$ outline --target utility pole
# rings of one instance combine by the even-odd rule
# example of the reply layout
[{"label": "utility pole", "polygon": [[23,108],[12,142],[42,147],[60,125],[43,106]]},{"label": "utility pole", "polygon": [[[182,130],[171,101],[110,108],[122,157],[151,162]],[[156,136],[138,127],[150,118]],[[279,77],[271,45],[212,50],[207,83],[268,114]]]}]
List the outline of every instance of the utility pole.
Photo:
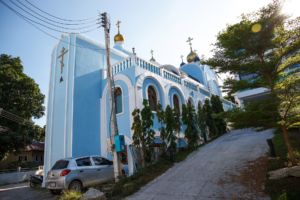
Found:
[{"label": "utility pole", "polygon": [[110,124],[111,130],[112,144],[113,159],[114,171],[115,182],[118,182],[121,175],[120,157],[115,148],[114,136],[119,134],[118,133],[117,122],[116,116],[114,90],[114,84],[111,66],[110,59],[110,23],[106,12],[102,13],[101,14],[101,25],[104,29],[105,37],[106,55],[107,71],[107,78],[109,93],[110,105],[111,111]]}]

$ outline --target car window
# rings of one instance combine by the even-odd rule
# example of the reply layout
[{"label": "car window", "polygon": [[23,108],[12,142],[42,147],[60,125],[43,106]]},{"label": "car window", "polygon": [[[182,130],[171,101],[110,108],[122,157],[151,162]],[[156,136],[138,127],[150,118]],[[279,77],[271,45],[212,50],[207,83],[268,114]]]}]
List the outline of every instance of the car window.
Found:
[{"label": "car window", "polygon": [[80,158],[76,160],[77,167],[78,166],[91,166],[91,164],[92,166],[91,161],[89,157],[84,157],[86,158]]},{"label": "car window", "polygon": [[67,168],[67,167],[69,163],[69,161],[65,160],[60,160],[56,162],[52,168],[52,170],[62,169]]},{"label": "car window", "polygon": [[107,160],[107,159],[99,157],[94,157],[92,158],[96,166],[97,165],[110,165],[111,163],[111,161]]}]

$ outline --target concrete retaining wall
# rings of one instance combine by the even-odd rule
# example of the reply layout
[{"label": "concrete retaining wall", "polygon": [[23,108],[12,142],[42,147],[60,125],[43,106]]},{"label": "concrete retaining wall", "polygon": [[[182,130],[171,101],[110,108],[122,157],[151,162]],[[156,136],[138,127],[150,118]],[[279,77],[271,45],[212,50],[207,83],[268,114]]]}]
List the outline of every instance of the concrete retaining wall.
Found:
[{"label": "concrete retaining wall", "polygon": [[25,172],[16,172],[6,173],[0,174],[0,185],[3,185],[17,183],[22,182],[28,180],[29,180],[30,175],[34,175],[35,173],[35,171],[29,171]]}]

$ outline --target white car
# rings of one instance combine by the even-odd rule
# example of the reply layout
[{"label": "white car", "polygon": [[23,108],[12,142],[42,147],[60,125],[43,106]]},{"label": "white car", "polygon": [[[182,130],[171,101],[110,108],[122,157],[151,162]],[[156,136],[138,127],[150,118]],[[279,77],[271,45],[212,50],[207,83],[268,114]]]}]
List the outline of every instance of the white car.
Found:
[{"label": "white car", "polygon": [[105,158],[98,156],[87,156],[83,157],[71,158],[62,159],[57,161],[52,168],[48,173],[46,179],[46,188],[50,190],[54,194],[58,194],[64,189],[68,189],[77,191],[81,191],[84,188],[111,180],[114,178],[113,167],[113,162]]}]

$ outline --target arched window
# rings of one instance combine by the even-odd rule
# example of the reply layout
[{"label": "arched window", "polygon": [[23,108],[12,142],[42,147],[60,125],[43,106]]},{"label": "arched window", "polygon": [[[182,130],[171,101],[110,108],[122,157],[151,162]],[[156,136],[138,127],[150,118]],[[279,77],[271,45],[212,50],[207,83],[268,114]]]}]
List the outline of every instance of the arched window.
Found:
[{"label": "arched window", "polygon": [[148,97],[149,105],[152,111],[156,111],[157,109],[157,103],[158,103],[157,99],[157,95],[155,90],[153,86],[149,86],[148,89]]},{"label": "arched window", "polygon": [[123,112],[122,111],[122,92],[121,88],[117,87],[118,88],[115,88],[114,94],[115,100],[115,104],[116,114]]},{"label": "arched window", "polygon": [[188,103],[188,106],[194,107],[193,101],[191,97],[188,99],[187,105]]},{"label": "arched window", "polygon": [[179,113],[180,113],[180,109],[179,100],[177,95],[173,95],[173,106],[176,112]]}]

